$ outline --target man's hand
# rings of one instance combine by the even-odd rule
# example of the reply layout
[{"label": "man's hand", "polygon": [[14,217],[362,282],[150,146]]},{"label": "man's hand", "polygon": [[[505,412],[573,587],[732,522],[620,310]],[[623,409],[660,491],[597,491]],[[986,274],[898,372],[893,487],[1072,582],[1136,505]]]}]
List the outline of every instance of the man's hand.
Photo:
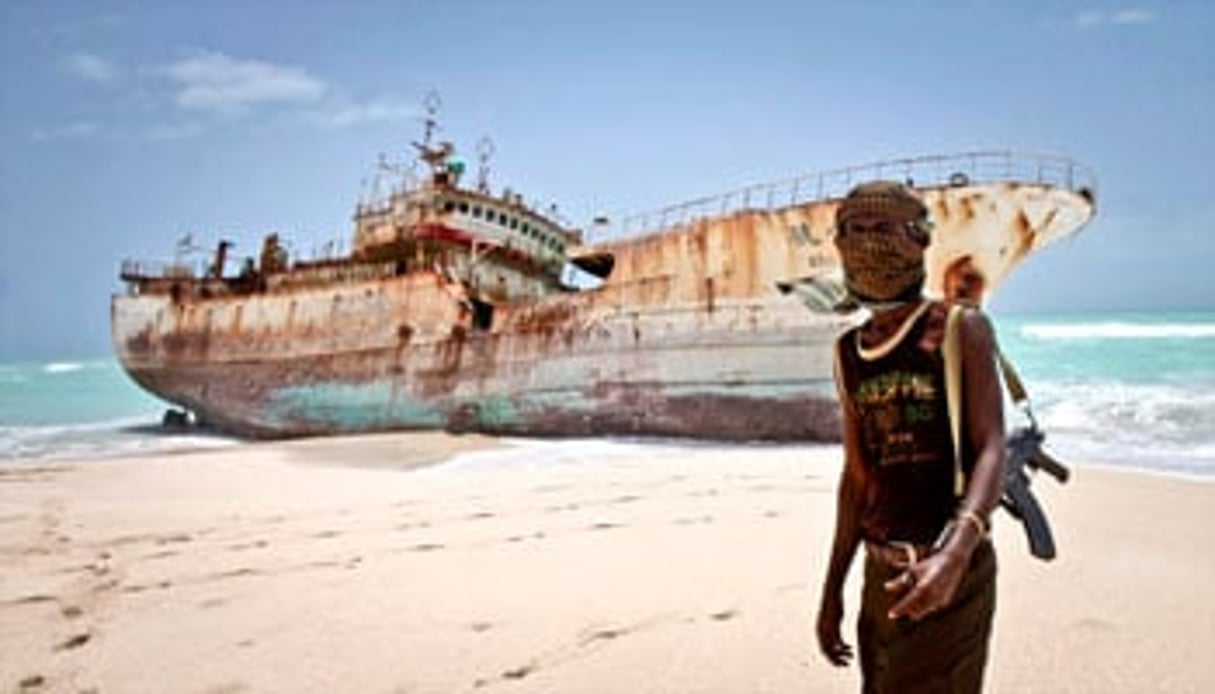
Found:
[{"label": "man's hand", "polygon": [[843,641],[840,631],[840,626],[843,615],[843,599],[837,596],[824,597],[818,614],[816,630],[820,649],[824,656],[834,665],[840,667],[847,666],[853,657],[853,651],[851,646]]},{"label": "man's hand", "polygon": [[883,585],[890,593],[902,593],[902,598],[892,606],[888,614],[891,619],[903,617],[919,620],[948,605],[952,600],[966,568],[967,563],[958,552],[942,551],[912,565],[901,574]]}]

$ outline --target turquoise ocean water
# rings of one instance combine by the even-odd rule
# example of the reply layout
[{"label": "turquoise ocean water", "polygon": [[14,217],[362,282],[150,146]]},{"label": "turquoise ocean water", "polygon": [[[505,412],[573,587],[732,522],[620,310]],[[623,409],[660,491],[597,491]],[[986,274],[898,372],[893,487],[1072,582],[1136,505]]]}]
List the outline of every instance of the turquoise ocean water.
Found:
[{"label": "turquoise ocean water", "polygon": [[[1215,312],[1191,313],[1115,313],[1038,316],[993,315],[1003,350],[1015,363],[1031,395],[1034,414],[1047,433],[1047,448],[1062,461],[1093,462],[1215,479]],[[164,434],[157,427],[166,405],[137,389],[110,355],[91,359],[0,364],[0,461],[74,457],[96,457],[232,444],[222,436]],[[1009,411],[1010,422],[1016,422],[1016,413]]]}]

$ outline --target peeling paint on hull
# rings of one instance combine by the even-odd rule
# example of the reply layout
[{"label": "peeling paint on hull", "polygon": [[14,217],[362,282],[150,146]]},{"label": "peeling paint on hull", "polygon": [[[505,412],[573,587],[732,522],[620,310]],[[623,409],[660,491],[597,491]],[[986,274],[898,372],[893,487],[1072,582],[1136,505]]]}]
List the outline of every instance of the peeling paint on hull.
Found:
[{"label": "peeling paint on hull", "polygon": [[[820,363],[835,331],[825,326],[760,336],[738,330],[737,311],[722,311],[718,334],[672,336],[677,319],[668,314],[661,329],[637,318],[611,316],[590,327],[557,331],[539,329],[515,335],[485,333],[405,347],[210,363],[202,355],[166,368],[152,358],[127,366],[135,381],[222,429],[252,436],[269,437],[399,429],[437,429],[537,436],[642,435],[720,438],[734,440],[831,440],[838,432],[829,363]],[[797,305],[785,305],[789,317],[806,322],[810,315]],[[215,354],[214,339],[206,354]]]}]

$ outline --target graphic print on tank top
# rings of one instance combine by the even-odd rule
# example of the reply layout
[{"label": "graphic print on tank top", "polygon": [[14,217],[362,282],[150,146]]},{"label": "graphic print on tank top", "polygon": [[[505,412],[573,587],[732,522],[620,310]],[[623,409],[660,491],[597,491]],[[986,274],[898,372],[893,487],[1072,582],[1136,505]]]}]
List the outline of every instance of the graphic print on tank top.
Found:
[{"label": "graphic print on tank top", "polygon": [[929,462],[940,459],[940,449],[925,440],[924,433],[939,428],[940,393],[939,386],[931,373],[903,370],[893,370],[861,380],[853,394],[853,400],[861,420],[862,440],[870,450],[870,460],[882,466]]}]

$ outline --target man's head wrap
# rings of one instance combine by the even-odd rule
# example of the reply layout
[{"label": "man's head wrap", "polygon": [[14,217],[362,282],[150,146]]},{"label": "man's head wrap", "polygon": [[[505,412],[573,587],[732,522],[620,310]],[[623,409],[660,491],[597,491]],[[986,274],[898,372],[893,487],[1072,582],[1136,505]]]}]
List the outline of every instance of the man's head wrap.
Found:
[{"label": "man's head wrap", "polygon": [[[883,302],[901,299],[922,287],[925,275],[923,255],[931,224],[926,206],[908,187],[896,182],[877,181],[858,185],[841,201],[836,212],[837,233],[835,241],[843,266],[846,286],[851,296],[862,303]],[[907,225],[918,233],[916,238],[902,230],[895,233],[867,229],[863,231],[844,231],[845,222],[860,216],[880,217],[892,219]]]},{"label": "man's head wrap", "polygon": [[929,210],[916,194],[906,185],[892,181],[874,181],[856,185],[842,200],[836,210],[836,229],[851,218],[866,215],[882,216],[913,224],[922,232],[926,234],[930,231],[931,225],[928,220]]}]

